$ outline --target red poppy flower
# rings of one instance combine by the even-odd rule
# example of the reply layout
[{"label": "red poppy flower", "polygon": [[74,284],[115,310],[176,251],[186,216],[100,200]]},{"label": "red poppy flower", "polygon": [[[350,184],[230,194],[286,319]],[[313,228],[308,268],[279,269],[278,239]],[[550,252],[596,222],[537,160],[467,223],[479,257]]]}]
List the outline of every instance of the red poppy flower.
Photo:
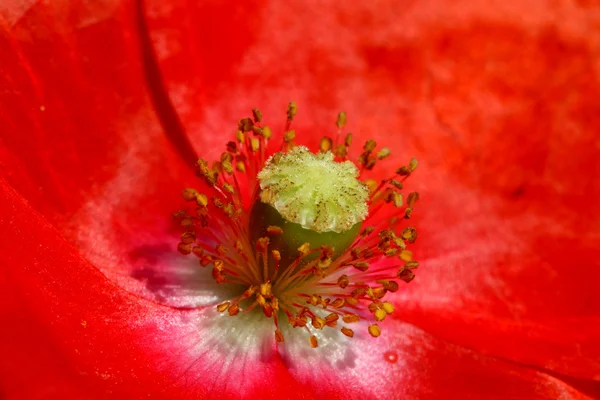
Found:
[{"label": "red poppy flower", "polygon": [[[591,398],[600,396],[600,303],[597,295],[600,241],[599,118],[597,95],[600,91],[598,6],[589,1],[527,2],[366,2],[362,4],[206,1],[201,4],[179,1],[118,2],[40,1],[7,1],[0,6],[0,127],[1,317],[0,393],[7,398],[203,398],[208,397],[331,398]],[[218,156],[234,131],[236,121],[258,106],[277,132],[284,128],[276,120],[292,98],[300,106],[295,124],[301,142],[315,148],[321,136],[332,130],[336,113],[344,109],[357,141],[370,138],[391,148],[390,169],[416,156],[420,161],[418,173],[409,184],[422,195],[412,220],[420,232],[413,249],[421,262],[418,277],[393,295],[396,312],[388,319],[380,337],[343,341],[334,336],[316,350],[305,341],[286,340],[285,350],[275,351],[272,326],[252,317],[222,319],[213,308],[201,309],[221,295],[176,252],[177,232],[168,218],[181,205],[180,190],[198,183],[188,163],[195,151],[210,160]]]}]

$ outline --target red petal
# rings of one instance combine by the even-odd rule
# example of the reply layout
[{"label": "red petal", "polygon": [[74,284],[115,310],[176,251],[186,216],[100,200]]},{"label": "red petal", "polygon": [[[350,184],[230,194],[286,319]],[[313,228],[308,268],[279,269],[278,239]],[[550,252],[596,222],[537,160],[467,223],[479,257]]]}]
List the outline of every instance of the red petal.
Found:
[{"label": "red petal", "polygon": [[[426,160],[420,210],[416,212],[425,267],[405,293],[406,320],[449,340],[495,355],[585,378],[600,379],[600,311],[595,305],[600,241],[598,237],[600,213],[595,200],[600,197],[598,146],[597,132],[600,127],[593,94],[600,89],[597,71],[592,63],[591,46],[586,31],[572,31],[565,25],[539,30],[507,23],[490,22],[445,30],[442,36],[436,32],[430,46],[433,65],[433,105],[439,122],[448,139],[434,137],[433,158]],[[456,64],[455,60],[465,60],[469,63]]]},{"label": "red petal", "polygon": [[[190,166],[182,163],[165,136],[149,100],[142,67],[135,6],[106,2],[73,6],[69,2],[37,3],[20,19],[13,16],[9,20],[15,26],[7,26],[0,39],[1,52],[10,58],[0,66],[0,76],[7,85],[2,94],[2,124],[8,132],[0,148],[3,170],[11,184],[72,242],[80,245],[83,254],[101,268],[106,275],[134,291],[143,292],[148,281],[141,282],[130,277],[152,263],[148,258],[161,256],[166,246],[169,255],[176,256],[172,242],[166,243],[163,238],[176,239],[174,233],[168,231],[171,213],[179,208],[181,189],[197,183]],[[208,141],[201,138],[195,144],[206,149]]]},{"label": "red petal", "polygon": [[[223,62],[204,63],[202,78],[193,81],[201,56],[187,63],[190,54],[210,54],[211,47],[192,42],[205,24],[191,24],[204,16],[188,17],[190,34],[179,37],[181,16],[188,15],[188,8],[173,3],[168,10],[155,10],[152,24],[156,46],[173,53],[159,53],[171,92],[195,140],[210,145],[215,138],[201,135],[204,127],[218,133],[244,109],[270,101],[263,113],[274,115],[290,97],[305,105],[307,121],[299,124],[321,134],[322,123],[344,107],[360,132],[370,132],[382,143],[390,137],[403,161],[414,154],[425,161],[416,178],[424,199],[418,206],[421,251],[427,262],[406,293],[406,319],[446,338],[492,354],[587,378],[598,378],[598,311],[594,308],[599,216],[594,200],[599,196],[596,134],[600,128],[594,95],[600,91],[593,49],[599,39],[581,5],[556,3],[553,7],[505,3],[500,9],[477,3],[403,5],[368,3],[338,10],[302,6],[292,11],[276,3],[265,5],[256,25],[243,11],[239,30],[225,37],[233,50]],[[186,187],[182,166],[164,138],[144,95],[133,11],[108,5],[102,14],[65,13],[65,5],[51,6],[39,3],[2,39],[2,52],[17,50],[21,57],[18,63],[2,63],[2,75],[10,80],[2,123],[17,134],[3,138],[3,168],[12,184],[52,222],[58,224],[78,210],[79,223],[71,240],[108,214],[112,220],[99,235],[117,233],[101,255],[109,258],[112,245],[120,258],[132,243],[117,240],[142,227],[153,238],[165,229],[157,223],[176,201],[163,195]],[[225,24],[213,23],[208,31],[220,33]],[[95,198],[113,190],[120,196]],[[221,15],[227,11],[216,7],[211,13]]]},{"label": "red petal", "polygon": [[[0,222],[6,246],[0,254],[0,263],[12,266],[6,270],[0,289],[2,294],[21,293],[25,290],[32,294],[8,302],[9,307],[18,305],[20,312],[9,312],[10,322],[2,331],[3,354],[12,355],[17,362],[1,369],[3,380],[11,383],[3,388],[7,397],[30,397],[50,394],[56,397],[74,396],[79,392],[90,398],[151,396],[161,398],[200,398],[218,393],[220,397],[311,398],[322,397],[343,398],[371,394],[383,398],[397,397],[436,398],[454,395],[470,397],[519,396],[551,399],[563,394],[573,398],[587,398],[582,392],[544,373],[477,355],[470,351],[442,342],[415,328],[392,320],[381,338],[370,339],[370,345],[356,347],[350,342],[344,348],[345,357],[326,352],[318,353],[322,363],[310,363],[310,357],[288,359],[284,365],[259,346],[251,345],[243,357],[218,350],[223,337],[215,337],[210,347],[200,346],[205,353],[197,354],[197,342],[212,335],[194,314],[161,308],[127,294],[115,287],[85,261],[4,182],[0,180],[0,208],[10,211]],[[24,377],[36,376],[36,385],[26,385]],[[584,387],[585,393],[597,395],[597,389]],[[262,358],[253,359],[257,347]],[[287,372],[288,367],[297,380],[291,379]],[[210,323],[219,319],[213,316]]]},{"label": "red petal", "polygon": [[[284,360],[292,375],[301,382],[314,387],[321,396],[329,398],[407,398],[424,399],[455,398],[557,398],[562,395],[575,398],[592,398],[600,393],[600,387],[597,382],[572,380],[569,384],[546,372],[528,368],[503,360],[483,356],[475,351],[442,341],[411,325],[395,320],[386,320],[380,337],[375,339],[366,334],[366,324],[352,324],[356,334],[353,339],[344,338],[340,332],[325,334],[329,338],[320,342],[318,351],[306,347],[307,338],[302,342],[285,343]],[[302,336],[303,332],[298,332],[296,336]]]},{"label": "red petal", "polygon": [[[240,392],[262,391],[273,376],[278,376],[285,390],[295,388],[285,369],[267,346],[259,346],[254,340],[246,353],[240,354],[231,341],[220,336],[228,331],[215,325],[220,319],[216,316],[204,317],[199,312],[183,312],[159,306],[128,294],[111,283],[90,264],[78,256],[75,250],[59,236],[57,232],[23,201],[4,181],[0,181],[0,208],[7,211],[0,218],[1,235],[4,239],[0,259],[2,265],[8,266],[0,283],[0,298],[7,307],[2,315],[8,318],[0,336],[4,358],[0,370],[5,395],[28,397],[47,395],[70,397],[77,393],[85,393],[85,397],[104,398],[108,396],[142,397],[148,394],[169,398],[177,397],[204,398],[217,391],[225,398],[238,398]],[[29,385],[32,376],[36,377],[36,385]],[[266,335],[254,334],[258,339]],[[13,292],[19,295],[11,299]]]},{"label": "red petal", "polygon": [[[597,279],[600,217],[596,201],[600,194],[597,133],[600,129],[595,95],[600,89],[593,47],[600,39],[590,28],[593,23],[579,5],[566,3],[550,7],[508,2],[500,9],[477,3],[403,5],[392,1],[384,7],[378,3],[315,9],[300,7],[292,11],[272,3],[263,8],[269,16],[269,26],[261,25],[256,40],[248,49],[235,80],[223,83],[224,90],[208,107],[217,120],[227,119],[236,110],[264,103],[263,99],[295,98],[309,121],[298,117],[300,127],[324,135],[323,122],[342,108],[349,113],[350,128],[361,138],[374,137],[380,145],[393,144],[396,163],[405,163],[413,154],[423,162],[408,187],[423,192],[413,220],[421,232],[416,256],[425,259],[419,275],[404,294],[404,318],[445,338],[491,354],[577,376],[599,379],[599,318],[595,285]],[[194,70],[183,67],[183,76],[167,73],[170,81],[188,82]],[[184,65],[185,49],[170,56],[171,64]],[[270,101],[264,114],[273,116],[281,106]],[[184,7],[172,6],[168,16],[178,15]],[[559,22],[554,21],[555,12],[562,16]],[[395,167],[389,159],[382,166]]]}]

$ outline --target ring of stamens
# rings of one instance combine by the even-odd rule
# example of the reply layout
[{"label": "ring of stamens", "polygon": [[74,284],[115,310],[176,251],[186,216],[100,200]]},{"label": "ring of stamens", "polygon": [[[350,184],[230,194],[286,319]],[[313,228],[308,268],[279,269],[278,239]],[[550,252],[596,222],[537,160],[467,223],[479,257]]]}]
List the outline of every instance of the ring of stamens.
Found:
[{"label": "ring of stamens", "polygon": [[[259,308],[267,318],[272,318],[275,326],[275,341],[284,342],[279,319],[283,317],[293,328],[301,328],[308,333],[310,347],[318,347],[317,331],[335,328],[348,337],[354,337],[353,324],[362,320],[369,321],[368,333],[375,338],[381,334],[380,324],[394,311],[394,306],[385,299],[386,294],[399,291],[399,280],[407,283],[415,279],[414,271],[419,265],[408,248],[418,238],[416,229],[401,223],[410,219],[419,195],[413,192],[402,198],[403,183],[417,169],[417,161],[413,159],[379,182],[368,179],[363,181],[369,191],[368,200],[369,211],[360,233],[349,247],[335,257],[331,245],[313,246],[308,242],[299,246],[294,259],[283,266],[281,249],[274,245],[276,237],[283,234],[283,226],[269,226],[266,235],[251,241],[248,210],[260,197],[256,177],[267,160],[266,147],[272,136],[272,130],[262,123],[262,114],[254,108],[253,117],[240,120],[234,141],[228,142],[219,160],[210,164],[201,158],[196,165],[196,173],[205,188],[201,191],[191,188],[183,190],[182,197],[195,207],[177,212],[173,215],[183,229],[178,249],[183,254],[194,254],[202,267],[212,266],[212,276],[218,284],[226,283],[240,285],[244,288],[239,296],[215,305],[218,311],[232,316]],[[335,138],[325,137],[321,139],[319,152],[332,152],[337,162],[350,161],[349,154],[352,143],[352,133],[342,136],[347,114],[340,112],[336,124],[338,129]],[[355,163],[359,168],[359,178],[391,155],[388,148],[377,149],[375,141],[368,139]],[[288,152],[294,148],[296,135],[290,128],[297,111],[295,102],[288,105],[286,125],[281,151]]]}]

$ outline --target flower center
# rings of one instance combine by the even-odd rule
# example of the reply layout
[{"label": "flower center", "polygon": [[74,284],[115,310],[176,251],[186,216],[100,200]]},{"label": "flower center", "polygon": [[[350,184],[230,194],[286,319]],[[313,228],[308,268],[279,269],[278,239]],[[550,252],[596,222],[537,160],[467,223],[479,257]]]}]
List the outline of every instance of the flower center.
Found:
[{"label": "flower center", "polygon": [[290,103],[281,151],[266,160],[266,146],[272,135],[271,129],[262,123],[262,114],[253,109],[253,118],[240,119],[235,141],[228,142],[220,160],[211,164],[202,159],[198,160],[195,170],[204,183],[204,191],[188,188],[183,191],[184,200],[196,205],[192,211],[181,210],[173,215],[184,229],[178,249],[182,254],[196,254],[202,267],[212,265],[212,275],[216,282],[240,285],[240,295],[217,305],[217,310],[231,316],[259,309],[274,322],[276,342],[285,342],[280,323],[283,318],[292,327],[306,330],[312,347],[318,347],[318,334],[322,329],[336,328],[349,337],[355,336],[351,325],[361,321],[369,321],[367,332],[375,338],[381,334],[379,323],[394,311],[394,306],[383,298],[399,289],[398,281],[410,282],[418,265],[407,248],[418,236],[413,227],[400,227],[402,220],[410,219],[418,193],[409,193],[405,203],[402,196],[403,182],[417,167],[416,159],[397,169],[396,174],[379,182],[361,179],[362,174],[390,155],[389,148],[376,151],[377,143],[367,140],[355,164],[348,157],[353,135],[347,134],[343,142],[339,141],[346,119],[345,112],[338,115],[336,141],[327,136],[321,139],[320,152],[316,154],[294,143],[295,133],[290,127],[297,110],[295,103]]},{"label": "flower center", "polygon": [[311,153],[306,147],[296,146],[288,153],[277,153],[267,161],[266,166],[258,174],[261,190],[260,198],[262,202],[270,204],[287,220],[301,225],[301,227],[316,232],[343,232],[362,222],[368,214],[367,200],[368,196],[368,187],[357,179],[359,171],[351,161],[335,162],[333,153],[329,151],[316,154]]}]

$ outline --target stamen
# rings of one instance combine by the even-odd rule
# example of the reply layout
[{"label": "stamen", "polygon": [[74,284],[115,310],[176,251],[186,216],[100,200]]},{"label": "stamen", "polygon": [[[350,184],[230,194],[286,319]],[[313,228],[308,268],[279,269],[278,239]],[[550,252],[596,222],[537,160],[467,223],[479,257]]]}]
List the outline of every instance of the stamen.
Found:
[{"label": "stamen", "polygon": [[381,332],[379,325],[375,324],[369,326],[368,331],[371,336],[376,337],[380,336]]},{"label": "stamen", "polygon": [[218,312],[234,316],[242,312],[260,312],[275,324],[274,340],[282,344],[286,341],[278,323],[286,320],[291,327],[309,331],[309,346],[317,349],[320,332],[327,329],[337,329],[348,338],[354,337],[354,330],[340,324],[369,323],[367,331],[373,338],[382,335],[380,326],[396,308],[385,298],[387,294],[397,292],[402,284],[412,281],[419,264],[407,248],[417,240],[417,230],[411,226],[402,226],[405,219],[410,219],[420,195],[415,191],[403,197],[404,182],[417,168],[417,160],[413,159],[383,180],[361,179],[361,173],[389,162],[392,157],[389,147],[379,148],[375,140],[367,140],[354,161],[350,155],[354,136],[342,132],[348,122],[346,113],[339,113],[336,121],[337,135],[321,138],[317,154],[294,142],[302,136],[290,127],[299,110],[294,102],[289,103],[286,114],[286,126],[280,137],[282,151],[267,158],[267,144],[274,132],[263,122],[263,116],[259,109],[252,109],[252,116],[238,120],[235,139],[225,143],[225,151],[214,164],[199,158],[196,168],[200,188],[185,188],[181,195],[191,209],[176,212],[173,216],[183,230],[177,248],[184,255],[195,254],[201,267],[210,266],[216,284],[238,285],[242,294],[214,305]]}]

